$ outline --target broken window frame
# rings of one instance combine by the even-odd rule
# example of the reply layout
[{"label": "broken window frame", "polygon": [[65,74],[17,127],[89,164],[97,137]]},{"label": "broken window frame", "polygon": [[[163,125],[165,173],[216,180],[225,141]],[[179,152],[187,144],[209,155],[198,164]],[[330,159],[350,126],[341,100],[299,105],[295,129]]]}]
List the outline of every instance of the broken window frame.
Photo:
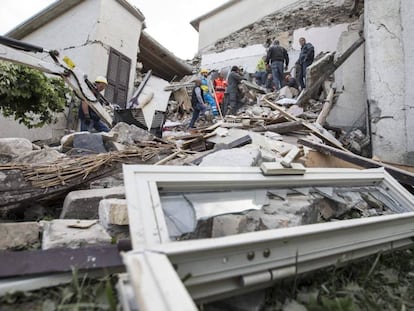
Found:
[{"label": "broken window frame", "polygon": [[[279,279],[359,258],[381,251],[407,247],[413,244],[412,238],[414,229],[414,197],[382,168],[365,170],[347,169],[308,168],[304,175],[263,176],[259,168],[170,167],[166,166],[124,165],[124,175],[133,250],[123,255],[137,304],[150,310],[171,310],[187,306],[186,310],[197,310],[192,299],[203,302],[269,286]],[[160,191],[177,192],[247,189],[269,187],[273,188],[304,187],[310,186],[380,186],[405,209],[404,213],[365,218],[246,233],[226,237],[181,241],[170,241],[160,201]],[[158,299],[163,303],[153,307],[151,303]]]}]

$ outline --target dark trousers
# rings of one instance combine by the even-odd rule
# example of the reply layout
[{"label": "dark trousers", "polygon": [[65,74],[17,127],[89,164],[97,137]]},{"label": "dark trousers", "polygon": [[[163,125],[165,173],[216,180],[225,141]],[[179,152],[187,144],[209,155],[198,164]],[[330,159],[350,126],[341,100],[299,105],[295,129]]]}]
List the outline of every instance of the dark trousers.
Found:
[{"label": "dark trousers", "polygon": [[84,119],[80,119],[81,123],[81,131],[91,131],[94,129],[98,132],[108,132],[110,131],[108,127],[100,120],[96,120],[90,119],[89,124],[86,124]]},{"label": "dark trousers", "polygon": [[306,86],[306,70],[310,63],[302,63],[301,65],[300,63],[299,74],[299,78],[298,76],[299,84],[303,90]]},{"label": "dark trousers", "polygon": [[229,93],[225,93],[223,109],[222,114],[223,112],[223,116],[229,113],[232,115],[236,115],[238,110],[242,105],[241,101],[240,100],[240,95],[236,92],[231,92]]},{"label": "dark trousers", "polygon": [[202,104],[198,103],[194,105],[193,106],[193,113],[192,118],[189,125],[190,128],[193,128],[195,123],[197,120],[201,112],[204,113],[206,111],[206,107]]},{"label": "dark trousers", "polygon": [[283,79],[283,75],[284,73],[283,68],[284,62],[282,61],[272,61],[271,65],[273,82],[276,88],[276,90],[279,90],[281,88]]}]

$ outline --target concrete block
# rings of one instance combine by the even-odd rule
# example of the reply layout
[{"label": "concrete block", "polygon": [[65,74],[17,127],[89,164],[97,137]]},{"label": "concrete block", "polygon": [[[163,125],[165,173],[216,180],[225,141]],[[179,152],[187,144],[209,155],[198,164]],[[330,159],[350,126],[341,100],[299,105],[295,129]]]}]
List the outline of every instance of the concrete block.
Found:
[{"label": "concrete block", "polygon": [[42,222],[44,228],[43,232],[42,249],[47,249],[63,247],[76,248],[88,245],[111,244],[111,238],[102,226],[96,221],[85,220],[67,219],[64,220],[60,219],[59,219],[48,222]]},{"label": "concrete block", "polygon": [[252,141],[248,131],[239,129],[231,128],[227,133],[227,135],[223,137],[219,136],[214,136],[206,140],[209,142],[211,142],[217,145],[220,145],[221,149],[229,149],[242,146],[251,143]]},{"label": "concrete block", "polygon": [[0,237],[1,235],[0,244],[0,249],[11,249],[22,248],[27,247],[36,243],[40,241],[39,239],[40,225],[36,222],[24,222],[20,223],[0,223]]},{"label": "concrete block", "polygon": [[221,150],[206,156],[203,159],[199,166],[242,166],[246,167],[256,166],[259,162],[261,155],[260,150],[256,147],[251,148],[240,148]]},{"label": "concrete block", "polygon": [[113,188],[100,189],[84,190],[74,191],[69,193],[66,197],[64,201],[63,208],[60,217],[62,219],[98,219],[99,202],[104,199],[110,198],[114,198],[125,199],[125,191],[124,187],[115,187]]},{"label": "concrete block", "polygon": [[244,228],[246,227],[247,223],[247,217],[244,215],[238,215],[230,214],[228,215],[224,215],[218,216],[213,219],[212,230],[211,237],[216,238],[214,237],[219,237],[233,235],[237,234],[241,232],[245,232]]},{"label": "concrete block", "polygon": [[106,228],[110,225],[129,225],[128,210],[126,200],[122,199],[105,199],[100,201],[99,206],[99,219],[101,224]]}]

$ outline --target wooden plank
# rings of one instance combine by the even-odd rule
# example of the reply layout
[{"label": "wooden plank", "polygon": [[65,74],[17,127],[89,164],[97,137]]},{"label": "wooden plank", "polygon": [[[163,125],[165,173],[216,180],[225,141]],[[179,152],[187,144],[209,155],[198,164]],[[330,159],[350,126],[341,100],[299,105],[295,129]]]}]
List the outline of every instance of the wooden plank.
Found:
[{"label": "wooden plank", "polygon": [[[76,249],[62,248],[46,250],[13,252],[5,251],[0,252],[0,278],[34,275],[39,274],[50,274],[54,273],[71,272],[73,267],[80,271],[101,269],[118,268],[123,271],[125,268],[121,257],[117,245],[100,245],[102,246],[85,247]],[[94,257],[94,261],[89,259]]]},{"label": "wooden plank", "polygon": [[292,121],[280,123],[264,126],[259,126],[253,129],[253,131],[258,132],[262,132],[267,131],[279,133],[279,134],[286,133],[303,129],[302,121],[298,120],[299,121]]},{"label": "wooden plank", "polygon": [[333,104],[334,90],[335,89],[331,88],[325,101],[322,109],[316,121],[314,121],[322,126],[326,123],[326,119],[331,109]]},{"label": "wooden plank", "polygon": [[344,152],[341,150],[329,146],[316,143],[303,139],[299,139],[298,142],[303,145],[309,147],[322,153],[332,155],[341,159],[362,167],[367,168],[371,168],[384,167],[386,171],[401,183],[413,186],[414,184],[414,174],[409,172],[392,166],[387,164],[383,163],[357,155],[350,152]]},{"label": "wooden plank", "polygon": [[[304,121],[302,121],[303,126],[312,131],[314,135],[320,138],[331,145],[342,150],[347,152],[348,150],[344,148],[341,144],[329,137],[321,133],[320,132],[315,126],[308,123]],[[277,110],[283,115],[289,119],[295,121],[299,121],[300,119],[292,115],[287,112],[282,108],[277,105],[276,105],[265,98],[264,97],[264,101],[270,106],[276,110]]]},{"label": "wooden plank", "polygon": [[298,147],[296,146],[294,146],[282,160],[281,163],[283,166],[287,168],[292,166],[292,163],[293,161],[299,153],[300,151]]}]

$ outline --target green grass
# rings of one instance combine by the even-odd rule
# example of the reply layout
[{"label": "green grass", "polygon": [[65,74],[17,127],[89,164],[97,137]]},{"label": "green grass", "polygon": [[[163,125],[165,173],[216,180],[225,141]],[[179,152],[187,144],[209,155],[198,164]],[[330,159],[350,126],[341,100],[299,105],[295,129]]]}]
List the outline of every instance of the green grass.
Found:
[{"label": "green grass", "polygon": [[306,307],[307,311],[385,311],[399,311],[414,310],[414,252],[411,248],[386,254],[380,254],[343,266],[334,267],[306,275],[300,276],[293,280],[283,281],[267,291],[267,301],[268,311],[282,310],[282,306],[288,301],[294,300]]}]

